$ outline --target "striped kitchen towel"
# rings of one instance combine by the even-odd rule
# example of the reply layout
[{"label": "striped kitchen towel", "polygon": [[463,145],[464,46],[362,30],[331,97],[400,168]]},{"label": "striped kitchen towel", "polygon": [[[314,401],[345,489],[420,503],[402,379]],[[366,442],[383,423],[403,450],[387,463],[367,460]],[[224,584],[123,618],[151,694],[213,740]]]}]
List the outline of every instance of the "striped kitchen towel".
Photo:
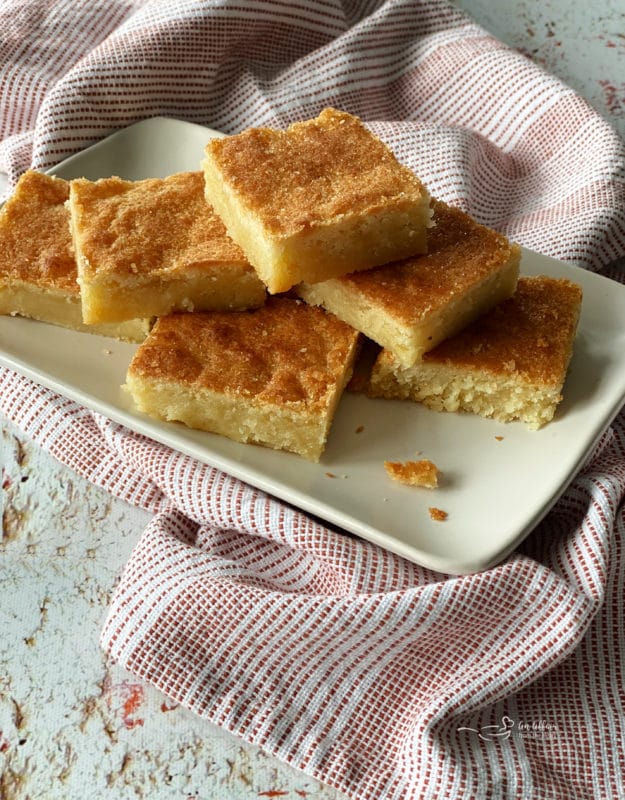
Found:
[{"label": "striped kitchen towel", "polygon": [[[146,439],[6,369],[0,372],[0,409],[57,458],[109,492],[154,513],[117,586],[101,636],[110,657],[184,706],[357,800],[411,800],[453,798],[599,799],[624,797],[625,553],[625,416],[619,415],[553,510],[511,558],[493,569],[462,577],[437,574],[315,520],[232,477]],[[282,126],[332,105],[361,116],[427,184],[432,192],[533,249],[600,271],[625,254],[625,147],[613,130],[570,89],[484,32],[446,0],[121,0],[92,4],[58,0],[0,0],[0,164],[11,186],[25,168],[45,169],[120,127],[153,115],[178,117],[230,132],[255,124]]]}]

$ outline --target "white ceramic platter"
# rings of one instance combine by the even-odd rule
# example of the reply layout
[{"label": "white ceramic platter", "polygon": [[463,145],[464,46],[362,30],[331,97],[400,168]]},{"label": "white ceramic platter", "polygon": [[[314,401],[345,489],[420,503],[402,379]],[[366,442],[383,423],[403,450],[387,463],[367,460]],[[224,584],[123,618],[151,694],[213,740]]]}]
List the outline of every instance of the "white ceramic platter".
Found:
[{"label": "white ceramic platter", "polygon": [[[582,284],[584,295],[582,315],[563,401],[553,422],[536,432],[519,423],[503,424],[469,415],[436,413],[412,403],[382,401],[351,394],[344,394],[321,463],[312,464],[295,455],[229,441],[221,437],[150,419],[134,410],[129,396],[120,389],[135,346],[20,318],[0,317],[0,363],[130,428],[236,476],[329,522],[430,568],[447,573],[466,573],[485,569],[503,559],[526,536],[559,497],[590,450],[625,401],[625,286],[527,250],[523,255],[522,273],[565,276]],[[199,168],[204,145],[217,132],[182,121],[157,118],[137,123],[68,159],[50,172],[66,178],[84,176],[93,179],[114,174],[132,180]],[[445,475],[437,490],[408,488],[388,479],[382,462],[415,458],[417,453],[434,461]],[[427,511],[433,505],[449,513],[446,522],[433,521]]]}]

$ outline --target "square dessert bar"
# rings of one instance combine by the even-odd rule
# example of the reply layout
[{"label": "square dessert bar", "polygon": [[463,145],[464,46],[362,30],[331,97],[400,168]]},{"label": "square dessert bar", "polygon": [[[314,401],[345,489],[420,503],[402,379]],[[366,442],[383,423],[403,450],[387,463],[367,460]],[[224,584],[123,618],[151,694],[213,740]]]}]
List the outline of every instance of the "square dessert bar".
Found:
[{"label": "square dessert bar", "polygon": [[216,433],[237,441],[291,451],[317,462],[324,449],[334,413],[352,368],[359,334],[344,323],[320,309],[308,306],[299,299],[270,298],[263,307],[253,311],[174,314],[159,318],[146,340],[138,349],[128,368],[126,386],[140,411],[160,419],[181,422],[192,428]]},{"label": "square dessert bar", "polygon": [[294,123],[285,131],[263,128],[252,128],[235,135],[210,141],[206,147],[203,165],[208,197],[224,221],[230,235],[242,248],[271,293],[284,292],[301,281],[313,282],[364,269],[426,251],[426,231],[430,223],[429,195],[424,186],[410,170],[399,163],[388,147],[368,130],[357,117],[327,108],[315,119]]},{"label": "square dessert bar", "polygon": [[149,329],[149,321],[145,319],[133,319],[122,323],[88,326],[83,323],[80,292],[77,280],[77,270],[69,227],[69,213],[66,206],[69,194],[69,184],[62,179],[34,171],[28,171],[22,175],[13,193],[0,212],[0,314],[23,316],[85,332],[89,332],[131,341],[142,341]]},{"label": "square dessert bar", "polygon": [[315,284],[304,283],[297,287],[297,293],[308,302],[322,306],[353,326],[381,346],[391,351],[402,365],[409,366],[442,341],[458,332],[470,322],[514,292],[519,272],[520,248],[510,242],[502,235],[479,224],[464,212],[432,199],[434,225],[428,234],[428,253],[364,272],[351,274]]},{"label": "square dessert bar", "polygon": [[540,277],[520,277],[515,294],[458,334],[424,355],[423,359],[411,367],[403,368],[388,350],[379,354],[371,375],[368,393],[376,397],[413,400],[439,411],[466,411],[505,422],[517,419],[536,429],[551,421],[562,398],[562,391],[572,353],[582,301],[582,289],[568,280]]},{"label": "square dessert bar", "polygon": [[229,238],[222,223],[205,199],[202,172],[178,173],[163,179],[148,179],[134,182],[112,177],[93,182],[83,179],[71,180],[69,202],[72,232],[78,267],[78,278],[82,295],[84,320],[89,323],[124,320],[138,316],[158,316],[177,310],[239,309],[259,306],[264,302],[266,290],[240,249]]}]

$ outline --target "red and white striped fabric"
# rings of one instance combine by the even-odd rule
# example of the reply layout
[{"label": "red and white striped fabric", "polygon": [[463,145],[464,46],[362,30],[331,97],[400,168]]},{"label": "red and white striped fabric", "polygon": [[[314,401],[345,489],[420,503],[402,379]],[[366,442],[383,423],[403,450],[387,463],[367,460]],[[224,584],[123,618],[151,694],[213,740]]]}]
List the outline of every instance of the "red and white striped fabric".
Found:
[{"label": "red and white striped fabric", "polygon": [[[462,578],[435,574],[365,542],[335,531],[243,483],[115,424],[5,369],[0,372],[0,409],[61,461],[118,497],[154,512],[153,521],[141,536],[116,590],[101,638],[112,658],[190,709],[358,800],[415,800],[423,798],[515,798],[583,800],[623,797],[625,614],[625,416],[619,416],[551,513],[513,556],[494,569]],[[46,168],[119,127],[152,115],[171,115],[230,132],[256,124],[283,125],[332,105],[360,115],[427,182],[434,195],[456,204],[528,247],[599,270],[625,253],[625,148],[614,132],[573,91],[491,37],[444,0],[171,0],[75,4],[69,0],[0,0],[0,166],[13,182],[26,167]]]}]

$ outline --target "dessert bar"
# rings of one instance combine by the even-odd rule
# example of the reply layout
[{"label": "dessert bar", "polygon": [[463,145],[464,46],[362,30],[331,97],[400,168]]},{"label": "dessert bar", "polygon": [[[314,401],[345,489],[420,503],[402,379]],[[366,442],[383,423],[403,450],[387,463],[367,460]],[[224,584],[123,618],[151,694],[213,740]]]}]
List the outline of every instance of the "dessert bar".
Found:
[{"label": "dessert bar", "polygon": [[153,178],[134,182],[114,177],[91,181],[80,179],[71,181],[69,204],[85,323],[108,322],[142,316],[160,316],[175,310],[220,310],[256,307],[264,302],[266,290],[240,249],[229,238],[221,221],[205,198],[202,172],[179,173],[162,179]]},{"label": "dessert bar", "polygon": [[429,194],[421,182],[408,168],[399,163],[389,148],[355,116],[327,108],[315,119],[295,123],[285,130],[253,128],[229,137],[209,141],[203,163],[208,198],[224,221],[232,238],[240,245],[271,293],[283,292],[302,281],[315,282],[427,251],[426,233],[430,223]]},{"label": "dessert bar", "polygon": [[473,320],[513,293],[519,273],[520,249],[504,236],[477,223],[468,215],[439,201],[432,200],[434,225],[430,232],[428,253],[364,272],[351,274],[315,284],[304,283],[297,287],[296,292],[309,303],[322,306],[353,326],[381,346],[391,351],[402,365],[409,366],[440,342],[456,333]]},{"label": "dessert bar", "polygon": [[582,301],[582,290],[578,285],[565,279],[522,276],[515,294],[451,339],[446,340],[411,367],[403,368],[388,350],[382,350],[373,366],[368,393],[375,397],[415,400],[437,411],[466,411],[505,422],[517,419],[536,429],[551,421],[562,398],[562,391],[572,353]]},{"label": "dessert bar", "polygon": [[80,291],[77,281],[77,270],[69,227],[69,215],[66,205],[69,194],[69,185],[65,180],[34,171],[28,171],[22,175],[13,193],[0,211],[0,313],[23,316],[85,332],[95,333],[130,341],[142,341],[149,329],[149,320],[140,318],[117,323],[90,326],[83,323]]},{"label": "dessert bar", "polygon": [[163,420],[182,422],[192,428],[213,432],[241,442],[249,442],[297,453],[313,461],[319,460],[324,448],[334,413],[352,368],[359,334],[347,325],[321,309],[308,306],[300,300],[283,297],[271,298],[258,310],[239,312],[199,312],[169,315],[158,319],[148,338],[138,349],[127,371],[126,386],[140,411]]}]

